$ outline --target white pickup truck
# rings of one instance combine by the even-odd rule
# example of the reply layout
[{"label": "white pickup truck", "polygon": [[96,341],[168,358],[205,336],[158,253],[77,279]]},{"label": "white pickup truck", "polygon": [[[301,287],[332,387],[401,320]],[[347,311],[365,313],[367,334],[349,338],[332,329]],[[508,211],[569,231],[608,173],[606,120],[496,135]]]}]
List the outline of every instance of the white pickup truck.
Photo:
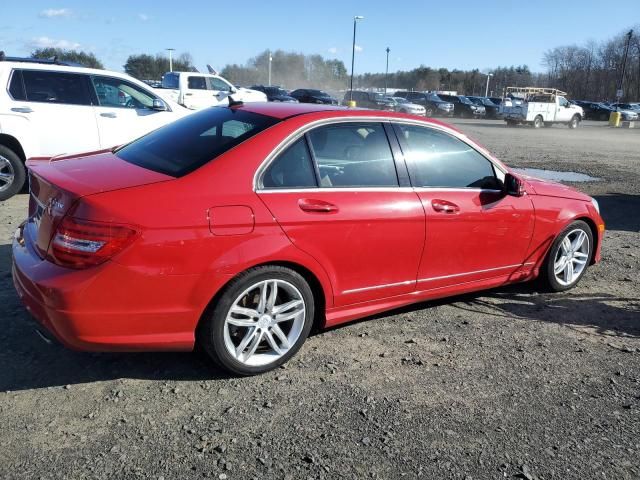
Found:
[{"label": "white pickup truck", "polygon": [[[525,100],[519,105],[506,105],[501,109],[506,125],[525,124],[533,125],[536,129],[544,126],[548,127],[556,123],[566,124],[571,128],[577,128],[584,117],[583,109],[579,106],[571,103],[565,98],[566,93],[555,89],[547,88],[518,88],[518,93],[525,94]],[[516,86],[507,88],[515,90]]]},{"label": "white pickup truck", "polygon": [[174,72],[167,72],[163,77],[161,89],[164,95],[186,108],[196,110],[208,107],[228,104],[228,96],[233,95],[233,100],[245,102],[267,102],[267,96],[261,92],[244,88],[237,88],[225,79],[217,75],[194,72]]}]

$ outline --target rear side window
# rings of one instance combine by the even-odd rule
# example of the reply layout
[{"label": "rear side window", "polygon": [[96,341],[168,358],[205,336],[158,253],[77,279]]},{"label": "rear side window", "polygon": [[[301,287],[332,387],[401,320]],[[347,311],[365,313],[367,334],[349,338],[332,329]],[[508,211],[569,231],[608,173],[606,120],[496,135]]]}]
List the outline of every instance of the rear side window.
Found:
[{"label": "rear side window", "polygon": [[343,123],[316,128],[308,134],[312,149],[319,171],[321,187],[375,187],[398,186],[398,181],[393,158],[387,137],[382,124],[378,123]]},{"label": "rear side window", "polygon": [[310,188],[317,187],[316,179],[312,161],[305,138],[302,137],[290,146],[273,161],[265,173],[262,180],[263,187],[268,189],[277,188]]},{"label": "rear side window", "polygon": [[410,168],[414,186],[421,187],[465,188],[500,189],[500,182],[497,180],[493,166],[489,160],[465,143],[447,134],[433,129],[408,125],[398,125],[401,135],[401,139]]},{"label": "rear side window", "polygon": [[150,133],[117,150],[115,155],[128,162],[155,171],[176,177],[185,175],[193,171],[246,140],[278,122],[275,118],[244,111],[220,107],[203,110],[187,116]]},{"label": "rear side window", "polygon": [[14,100],[26,100],[26,96],[22,79],[22,72],[19,70],[15,70],[12,75],[11,80],[9,86],[9,92],[11,96]]},{"label": "rear side window", "polygon": [[32,102],[38,102],[62,104],[83,105],[90,105],[91,103],[86,75],[58,72],[52,72],[37,70],[23,70],[22,72],[26,95],[26,100]]}]

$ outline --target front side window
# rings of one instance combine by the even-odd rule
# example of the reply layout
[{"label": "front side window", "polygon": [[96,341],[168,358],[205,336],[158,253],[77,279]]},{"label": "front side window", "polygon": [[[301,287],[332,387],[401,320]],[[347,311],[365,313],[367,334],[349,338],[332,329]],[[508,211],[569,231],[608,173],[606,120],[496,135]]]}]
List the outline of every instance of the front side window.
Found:
[{"label": "front side window", "polygon": [[387,137],[382,124],[378,123],[341,123],[317,128],[311,131],[308,135],[319,172],[321,187],[375,187],[398,186],[398,181],[393,158]]},{"label": "front side window", "polygon": [[558,100],[559,106],[564,107],[568,106],[569,104],[569,102],[563,97],[558,97]]},{"label": "front side window", "polygon": [[229,84],[218,78],[212,77],[207,77],[208,85],[209,83],[209,90],[224,91],[231,91],[231,88]]},{"label": "front side window", "polygon": [[274,160],[264,174],[262,181],[264,188],[310,188],[317,187],[316,178],[306,139],[302,137],[290,146]]},{"label": "front side window", "polygon": [[139,109],[148,108],[152,108],[155,97],[138,87],[124,80],[115,77],[97,76],[93,76],[92,81],[98,100],[99,105],[103,107],[132,108]]},{"label": "front side window", "polygon": [[89,92],[87,85],[87,77],[82,74],[77,74],[58,72],[53,72],[38,70],[23,70],[22,72],[26,96],[26,100],[32,102],[79,105],[90,105],[91,103]]},{"label": "front side window", "polygon": [[19,70],[15,70],[12,75],[9,87],[9,92],[11,96],[14,100],[26,100],[26,96],[22,79],[22,72]]},{"label": "front side window", "polygon": [[492,163],[467,144],[445,133],[430,128],[408,125],[398,125],[405,155],[410,166],[413,186],[420,187],[464,188],[500,189],[500,183],[497,179]]},{"label": "front side window", "polygon": [[207,87],[206,78],[201,76],[192,76],[188,77],[188,89],[197,90],[207,90]]},{"label": "front side window", "polygon": [[176,177],[181,177],[195,170],[229,150],[278,122],[275,118],[244,111],[225,108],[211,108],[194,113],[156,130],[116,150],[115,154],[121,159],[144,168]]}]

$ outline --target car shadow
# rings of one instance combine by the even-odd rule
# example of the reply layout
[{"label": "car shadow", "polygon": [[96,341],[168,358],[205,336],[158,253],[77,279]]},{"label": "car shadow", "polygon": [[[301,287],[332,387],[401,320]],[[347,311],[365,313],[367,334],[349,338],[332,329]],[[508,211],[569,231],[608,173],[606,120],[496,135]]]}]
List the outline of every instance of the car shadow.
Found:
[{"label": "car shadow", "polygon": [[634,232],[640,232],[640,195],[636,195],[620,193],[610,193],[605,195],[598,195],[594,197],[599,202],[601,214],[605,222],[607,230],[614,230]]}]

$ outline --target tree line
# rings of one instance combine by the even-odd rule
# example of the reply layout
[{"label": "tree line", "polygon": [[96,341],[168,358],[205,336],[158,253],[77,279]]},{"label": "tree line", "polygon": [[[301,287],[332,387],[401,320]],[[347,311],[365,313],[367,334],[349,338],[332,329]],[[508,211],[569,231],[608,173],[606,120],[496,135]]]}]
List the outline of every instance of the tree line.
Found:
[{"label": "tree line", "polygon": [[[354,77],[354,88],[382,88],[386,86],[400,89],[453,91],[469,95],[484,95],[488,75],[490,75],[489,91],[499,97],[507,86],[530,86],[551,87],[566,91],[571,98],[601,101],[615,98],[621,76],[627,29],[614,37],[600,42],[590,41],[581,46],[575,45],[560,46],[545,52],[542,60],[547,72],[535,73],[526,65],[498,67],[487,71],[434,68],[423,65],[412,70],[383,73],[365,73]],[[269,59],[271,55],[271,84],[291,89],[309,87],[339,90],[347,88],[349,84],[349,76],[343,61],[335,59],[326,59],[320,55],[308,55],[280,50],[272,52],[266,50],[242,64],[227,64],[220,73],[236,85],[268,84],[269,78]],[[141,80],[160,80],[165,72],[169,70],[169,58],[163,54],[136,54],[128,57],[123,67],[125,72]],[[626,74],[623,83],[624,100],[640,100],[640,25],[637,25],[631,38],[628,55]],[[63,61],[71,61],[95,68],[104,68],[102,63],[90,52],[47,48],[33,51],[32,58],[57,58]],[[173,69],[177,71],[196,71],[191,54],[185,52],[173,58]]]}]

